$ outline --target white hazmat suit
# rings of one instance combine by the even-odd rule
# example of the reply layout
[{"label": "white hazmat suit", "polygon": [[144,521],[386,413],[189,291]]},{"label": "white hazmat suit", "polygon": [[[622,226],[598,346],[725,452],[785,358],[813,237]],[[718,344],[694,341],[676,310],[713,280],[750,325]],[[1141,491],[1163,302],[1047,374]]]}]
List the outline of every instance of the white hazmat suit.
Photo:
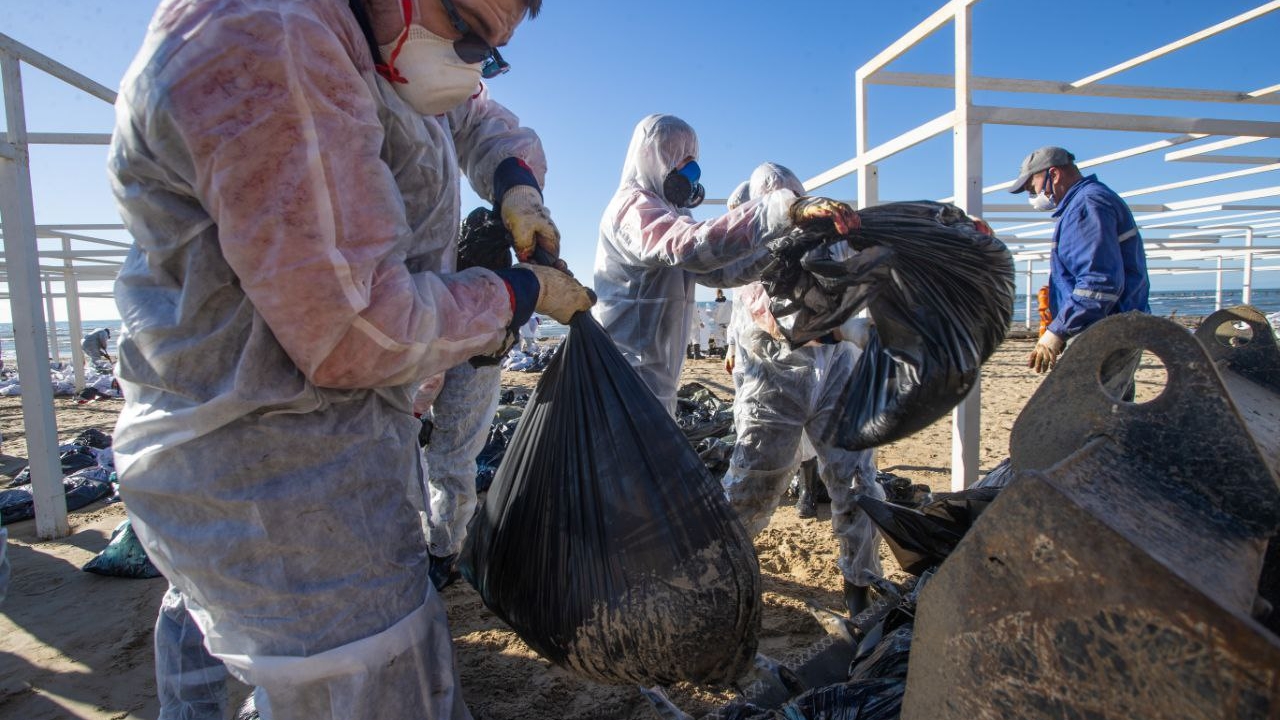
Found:
[{"label": "white hazmat suit", "polygon": [[794,226],[788,213],[796,195],[789,191],[771,193],[718,217],[700,222],[693,220],[688,209],[677,207],[663,196],[664,179],[687,158],[698,158],[698,141],[691,126],[671,115],[650,115],[637,124],[629,145],[619,187],[602,216],[594,270],[594,288],[600,300],[593,311],[620,350],[669,412],[675,413],[677,383],[685,357],[695,306],[695,283],[713,287],[733,287],[755,279],[769,258],[765,244],[787,233]]},{"label": "white hazmat suit", "polygon": [[259,686],[264,718],[466,718],[443,606],[427,579],[427,547],[417,513],[406,497],[405,478],[420,471],[411,403],[419,381],[475,356],[500,351],[513,319],[509,290],[502,277],[481,268],[451,273],[459,218],[459,165],[481,197],[493,198],[496,168],[505,158],[523,158],[541,182],[539,141],[483,89],[447,114],[422,118],[375,71],[368,45],[345,0],[171,0],[159,6],[140,51],[121,84],[109,166],[117,202],[135,243],[116,281],[115,296],[123,321],[118,361],[125,402],[114,436],[116,465],[133,525],[153,561],[180,591],[211,652],[245,682]]},{"label": "white hazmat suit", "polygon": [[[873,451],[848,451],[831,444],[829,430],[841,414],[840,399],[861,350],[851,343],[811,344],[792,349],[782,337],[768,309],[769,298],[758,281],[737,291],[731,331],[736,346],[734,419],[737,438],[730,465],[723,482],[727,497],[752,536],[761,532],[767,525],[798,463],[802,436],[807,437],[818,460],[818,470],[831,498],[832,526],[841,543],[838,564],[847,583],[859,586],[867,582],[859,576],[863,570],[881,573],[876,527],[852,500],[856,492],[884,498],[876,477]],[[802,194],[803,186],[791,171],[768,162],[751,174],[751,198],[783,187]]]}]

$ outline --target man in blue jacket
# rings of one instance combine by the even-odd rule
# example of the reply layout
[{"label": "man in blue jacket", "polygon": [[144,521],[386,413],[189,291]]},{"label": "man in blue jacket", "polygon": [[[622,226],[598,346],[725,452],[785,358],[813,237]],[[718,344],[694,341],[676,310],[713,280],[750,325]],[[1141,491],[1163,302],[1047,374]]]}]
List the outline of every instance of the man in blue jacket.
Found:
[{"label": "man in blue jacket", "polygon": [[[1143,242],[1130,209],[1118,194],[1092,176],[1082,176],[1074,161],[1074,155],[1060,147],[1049,146],[1038,149],[1026,157],[1010,192],[1017,194],[1028,190],[1031,207],[1039,211],[1052,211],[1057,224],[1054,230],[1050,274],[1050,308],[1053,319],[1027,360],[1029,367],[1042,374],[1053,367],[1068,341],[1104,317],[1132,310],[1150,313],[1148,301],[1149,284]],[[1123,395],[1132,396],[1131,376],[1138,359],[1137,353],[1115,369],[1115,376],[1130,387],[1120,389]]]}]

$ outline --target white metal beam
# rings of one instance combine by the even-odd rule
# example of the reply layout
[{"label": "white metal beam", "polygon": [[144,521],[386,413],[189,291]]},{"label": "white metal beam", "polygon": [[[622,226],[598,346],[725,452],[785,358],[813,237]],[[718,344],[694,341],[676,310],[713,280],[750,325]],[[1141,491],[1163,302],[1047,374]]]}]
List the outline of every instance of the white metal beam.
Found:
[{"label": "white metal beam", "polygon": [[1165,161],[1177,161],[1223,149],[1227,149],[1264,140],[1268,138],[1257,136],[1246,136],[1229,137],[1228,138],[1177,150],[1165,154]]},{"label": "white metal beam", "polygon": [[1174,133],[1202,133],[1208,135],[1259,135],[1267,137],[1280,137],[1280,122],[1206,118],[1182,118],[1162,116],[1107,113],[986,106],[975,106],[974,117],[993,124],[1145,132]]},{"label": "white metal beam", "polygon": [[[1280,97],[1270,97],[1275,92],[1259,92],[1106,84],[1094,84],[1074,89],[1069,82],[1008,78],[974,77],[971,86],[973,90],[999,92],[1141,99],[1238,104],[1280,104]],[[953,77],[945,74],[882,71],[866,79],[866,83],[901,87],[948,88],[953,87]]]},{"label": "white metal beam", "polygon": [[[1078,162],[1076,167],[1084,169],[1160,150],[1207,137],[1207,135],[1196,133],[1179,135],[1126,149]],[[983,189],[984,193],[988,193],[1011,188],[1016,178],[996,185],[989,186]]]},{"label": "white metal beam", "polygon": [[[109,145],[111,140],[111,133],[29,133],[27,137],[27,144],[90,145]],[[9,142],[7,133],[0,132],[0,142]]]},{"label": "white metal beam", "polygon": [[811,191],[847,176],[870,164],[880,161],[952,129],[954,125],[954,111],[950,111],[867,151],[804,182],[805,191]]},{"label": "white metal beam", "polygon": [[[971,216],[981,216],[983,195],[982,189],[983,125],[971,117],[972,101],[972,9],[968,4],[956,3],[954,7],[955,103],[953,133],[953,190],[957,205]],[[981,380],[980,373],[971,390],[952,411],[951,487],[953,491],[963,490],[978,480],[981,433]]]},{"label": "white metal beam", "polygon": [[927,38],[954,18],[958,7],[967,7],[977,0],[950,0],[927,18],[879,53],[857,70],[857,77],[870,78],[878,71]]},{"label": "white metal beam", "polygon": [[1121,72],[1143,64],[1200,41],[1221,33],[1274,11],[1280,8],[1280,0],[1275,0],[1235,16],[1229,19],[1138,56],[1071,83],[1071,87],[1083,87]]},{"label": "white metal beam", "polygon": [[1148,194],[1224,180],[1280,170],[1280,163],[1240,170],[1232,171],[1154,186],[1127,191],[1119,193],[1120,197],[1125,198]]},{"label": "white metal beam", "polygon": [[49,353],[40,303],[40,292],[33,198],[29,166],[29,153],[25,143],[26,123],[19,62],[16,56],[0,45],[0,65],[8,135],[15,139],[16,159],[0,159],[0,222],[4,229],[6,251],[9,257],[7,278],[18,367],[24,377],[21,397],[38,537],[48,539],[66,536],[69,532],[54,418],[52,390],[48,364]]},{"label": "white metal beam", "polygon": [[[78,289],[78,281],[75,275],[73,259],[69,255],[63,258],[65,270],[63,278],[63,283],[67,308],[70,342],[75,384],[77,392],[85,388],[85,360],[83,350],[79,342],[83,335]],[[70,240],[64,237],[61,244],[65,253],[70,251]]]},{"label": "white metal beam", "polygon": [[0,53],[6,53],[73,86],[110,104],[114,104],[116,100],[116,92],[107,87],[23,44],[0,32]]}]

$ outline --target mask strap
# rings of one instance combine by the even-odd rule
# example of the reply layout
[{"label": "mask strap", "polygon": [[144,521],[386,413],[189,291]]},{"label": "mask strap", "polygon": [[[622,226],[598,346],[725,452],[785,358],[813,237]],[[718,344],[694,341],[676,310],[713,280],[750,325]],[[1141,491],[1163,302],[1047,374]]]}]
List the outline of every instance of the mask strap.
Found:
[{"label": "mask strap", "polygon": [[395,68],[395,62],[408,36],[409,26],[412,16],[411,0],[402,0],[402,12],[405,23],[405,28],[398,37],[395,45],[387,62],[383,64],[376,64],[375,68],[378,73],[390,82],[407,84],[407,79]]}]

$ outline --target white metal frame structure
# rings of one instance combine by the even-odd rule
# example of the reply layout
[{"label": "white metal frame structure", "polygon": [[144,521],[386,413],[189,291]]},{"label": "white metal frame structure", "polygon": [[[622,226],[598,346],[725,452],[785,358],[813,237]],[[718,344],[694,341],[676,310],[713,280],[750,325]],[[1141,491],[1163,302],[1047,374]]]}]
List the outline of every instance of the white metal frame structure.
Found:
[{"label": "white metal frame structure", "polygon": [[[97,294],[79,292],[78,282],[112,280],[130,245],[84,234],[88,231],[123,229],[123,225],[36,226],[30,168],[30,144],[108,145],[110,133],[42,133],[28,132],[20,66],[25,63],[109,104],[115,103],[116,92],[0,33],[0,74],[3,80],[6,131],[0,138],[0,227],[3,231],[4,255],[1,277],[12,312],[16,357],[23,379],[21,396],[36,515],[37,535],[44,540],[67,535],[69,531],[59,457],[49,364],[51,345],[57,353],[53,322],[54,282],[63,286],[71,332],[71,346],[78,388],[84,386],[84,360],[77,340],[80,336],[79,298]],[[46,238],[60,240],[58,248],[41,249],[38,240]],[[45,307],[41,308],[42,282]]]},{"label": "white metal frame structure", "polygon": [[[914,146],[950,131],[953,138],[953,196],[942,200],[953,202],[972,215],[983,215],[1012,250],[1017,267],[1025,267],[1028,327],[1031,323],[1032,278],[1036,263],[1047,263],[1052,222],[998,214],[1030,212],[1025,204],[983,203],[985,194],[1009,189],[1012,180],[983,187],[983,130],[985,125],[1010,125],[1093,130],[1167,133],[1170,137],[1079,162],[1082,169],[1181,146],[1164,154],[1168,162],[1225,162],[1251,167],[1120,193],[1126,197],[1143,197],[1143,203],[1130,203],[1142,228],[1152,274],[1218,272],[1218,303],[1221,304],[1222,261],[1244,261],[1244,301],[1248,302],[1252,273],[1280,269],[1280,263],[1256,266],[1254,259],[1280,260],[1280,245],[1253,245],[1254,237],[1280,237],[1280,205],[1253,205],[1250,201],[1280,197],[1280,185],[1269,173],[1280,169],[1280,158],[1261,155],[1222,155],[1210,153],[1280,136],[1280,122],[1072,111],[976,105],[974,91],[1254,105],[1280,105],[1280,84],[1248,91],[1232,91],[1103,84],[1103,80],[1280,9],[1280,0],[1273,0],[1205,29],[1073,82],[975,77],[972,62],[972,7],[978,0],[951,0],[855,72],[856,113],[856,156],[809,179],[804,185],[810,192],[856,172],[858,207],[880,203],[878,165]],[[954,89],[954,108],[873,148],[868,142],[869,84]],[[960,489],[976,481],[978,469],[980,387],[976,387],[953,413],[952,488]],[[953,75],[889,72],[886,66],[948,24],[953,25],[955,59]],[[1177,201],[1148,200],[1170,190],[1244,178],[1258,183],[1257,188]],[[1156,240],[1156,228],[1187,230]],[[1217,260],[1216,270],[1188,262]],[[1224,240],[1243,236],[1243,246],[1230,246]]]}]

